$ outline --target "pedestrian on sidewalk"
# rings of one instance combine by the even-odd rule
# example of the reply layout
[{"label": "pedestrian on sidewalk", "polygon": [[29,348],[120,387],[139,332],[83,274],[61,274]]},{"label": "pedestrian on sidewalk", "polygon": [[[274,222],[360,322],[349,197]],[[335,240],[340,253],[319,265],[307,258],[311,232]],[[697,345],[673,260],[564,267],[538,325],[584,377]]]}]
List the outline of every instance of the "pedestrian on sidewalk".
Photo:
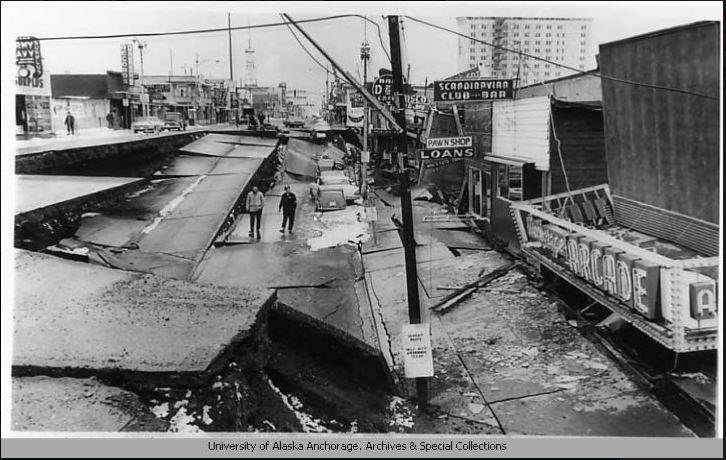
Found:
[{"label": "pedestrian on sidewalk", "polygon": [[66,125],[67,129],[67,135],[71,135],[74,134],[74,124],[75,120],[73,115],[72,115],[70,111],[68,111],[64,123]]},{"label": "pedestrian on sidewalk", "polygon": [[286,224],[288,227],[288,232],[292,233],[294,224],[295,214],[297,203],[296,195],[290,191],[290,185],[285,185],[284,189],[285,191],[281,197],[279,208],[283,213],[283,218],[280,232],[284,234]]},{"label": "pedestrian on sidewalk", "polygon": [[109,129],[113,129],[114,127],[114,114],[111,112],[109,112],[106,117],[107,123],[108,123],[108,127]]},{"label": "pedestrian on sidewalk", "polygon": [[259,190],[257,186],[254,186],[247,196],[246,203],[246,207],[250,215],[250,227],[249,236],[254,237],[254,231],[256,228],[256,234],[258,239],[261,238],[260,232],[261,220],[261,216],[264,205],[265,197],[263,193]]}]

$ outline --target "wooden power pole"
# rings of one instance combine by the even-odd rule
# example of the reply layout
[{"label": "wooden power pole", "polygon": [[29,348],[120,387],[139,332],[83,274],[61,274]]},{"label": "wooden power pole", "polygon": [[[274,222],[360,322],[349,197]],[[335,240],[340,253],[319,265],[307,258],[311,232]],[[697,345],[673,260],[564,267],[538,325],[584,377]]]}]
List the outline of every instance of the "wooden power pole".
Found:
[{"label": "wooden power pole", "polygon": [[[388,25],[390,37],[390,46],[393,82],[392,89],[394,96],[395,118],[402,131],[396,134],[396,143],[398,150],[399,177],[403,231],[403,242],[405,258],[409,320],[410,324],[421,324],[421,314],[418,284],[411,198],[409,187],[407,135],[406,127],[405,106],[399,16],[388,16]],[[420,408],[428,406],[428,377],[416,377],[417,401]]]}]

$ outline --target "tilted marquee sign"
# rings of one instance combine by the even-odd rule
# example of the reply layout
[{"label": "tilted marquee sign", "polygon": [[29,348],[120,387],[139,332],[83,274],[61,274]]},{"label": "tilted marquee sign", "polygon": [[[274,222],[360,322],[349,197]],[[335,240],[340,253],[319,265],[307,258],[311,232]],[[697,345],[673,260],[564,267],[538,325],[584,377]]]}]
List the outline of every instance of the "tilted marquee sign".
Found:
[{"label": "tilted marquee sign", "polygon": [[[526,234],[529,239],[541,243],[546,255],[566,266],[570,271],[599,289],[617,299],[631,309],[653,322],[662,319],[668,314],[662,310],[663,298],[666,294],[661,285],[662,266],[593,238],[579,234],[531,215],[527,214],[525,221]],[[716,297],[717,288],[715,280],[692,272],[694,281],[689,281],[689,277],[684,277],[682,289],[688,300],[690,318],[699,324],[706,321],[708,325],[715,321],[717,304]]]},{"label": "tilted marquee sign", "polygon": [[456,102],[513,99],[515,79],[468,79],[466,80],[456,80],[434,81],[434,102]]}]

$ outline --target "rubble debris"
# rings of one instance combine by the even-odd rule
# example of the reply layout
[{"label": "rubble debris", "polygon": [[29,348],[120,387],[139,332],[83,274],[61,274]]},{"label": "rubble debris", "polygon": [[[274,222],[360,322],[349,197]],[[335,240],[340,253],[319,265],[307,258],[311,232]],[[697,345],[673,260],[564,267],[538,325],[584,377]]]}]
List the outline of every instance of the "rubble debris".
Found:
[{"label": "rubble debris", "polygon": [[472,283],[468,284],[460,289],[445,297],[439,302],[431,307],[429,308],[438,313],[445,312],[475,292],[476,290],[485,286],[496,279],[506,274],[514,268],[521,264],[518,262],[513,262],[493,270],[487,274],[481,277]]}]

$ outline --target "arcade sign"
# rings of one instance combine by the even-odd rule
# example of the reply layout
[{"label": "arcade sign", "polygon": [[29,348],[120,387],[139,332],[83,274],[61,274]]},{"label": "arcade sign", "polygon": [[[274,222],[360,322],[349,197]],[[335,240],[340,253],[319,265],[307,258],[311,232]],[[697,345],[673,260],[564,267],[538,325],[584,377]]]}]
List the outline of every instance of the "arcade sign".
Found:
[{"label": "arcade sign", "polygon": [[464,80],[447,80],[434,82],[434,102],[452,102],[483,101],[507,99],[513,99],[515,79],[468,79]]},{"label": "arcade sign", "polygon": [[[662,298],[668,294],[663,292],[661,285],[661,274],[664,267],[592,238],[568,230],[527,213],[525,221],[526,233],[530,240],[541,243],[544,255],[566,267],[571,272],[613,297],[630,309],[651,321],[659,321],[670,314],[662,309]],[[688,314],[692,323],[702,325],[716,320],[717,303],[716,298],[717,289],[715,280],[703,275],[693,273],[694,282],[688,282],[682,287],[690,298]]]}]

